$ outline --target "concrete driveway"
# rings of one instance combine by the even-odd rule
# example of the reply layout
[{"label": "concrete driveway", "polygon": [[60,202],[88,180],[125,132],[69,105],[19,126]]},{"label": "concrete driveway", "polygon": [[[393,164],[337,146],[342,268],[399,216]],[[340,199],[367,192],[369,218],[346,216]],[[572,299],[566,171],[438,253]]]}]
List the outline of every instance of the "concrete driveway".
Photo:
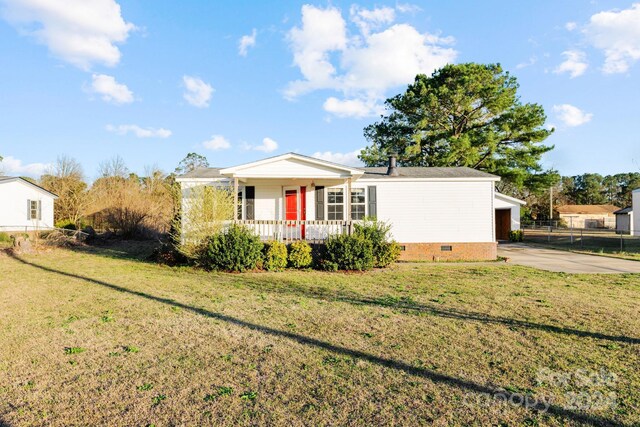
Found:
[{"label": "concrete driveway", "polygon": [[509,258],[509,262],[515,264],[533,267],[554,272],[577,273],[640,273],[640,262],[601,256],[580,254],[525,245],[526,244],[500,244],[498,247],[498,255]]}]

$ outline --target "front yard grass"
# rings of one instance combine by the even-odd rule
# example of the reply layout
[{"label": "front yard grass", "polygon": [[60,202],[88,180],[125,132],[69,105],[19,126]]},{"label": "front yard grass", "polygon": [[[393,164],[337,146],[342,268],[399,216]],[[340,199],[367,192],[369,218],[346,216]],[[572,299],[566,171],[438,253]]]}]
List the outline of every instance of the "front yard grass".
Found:
[{"label": "front yard grass", "polygon": [[[141,261],[149,247],[139,244],[98,249],[58,250],[34,255],[0,256],[0,425],[365,425],[637,425],[640,421],[640,277],[636,275],[566,275],[505,264],[399,264],[389,269],[360,274],[301,272],[225,274],[161,266]],[[548,411],[526,408],[523,401],[544,410],[543,402],[552,402]]]}]

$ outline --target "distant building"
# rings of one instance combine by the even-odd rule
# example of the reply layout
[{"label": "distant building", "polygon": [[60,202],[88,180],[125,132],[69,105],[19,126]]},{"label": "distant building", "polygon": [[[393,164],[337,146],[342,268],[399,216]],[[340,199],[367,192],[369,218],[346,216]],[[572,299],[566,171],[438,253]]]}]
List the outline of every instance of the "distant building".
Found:
[{"label": "distant building", "polygon": [[620,232],[633,234],[633,211],[632,207],[627,207],[614,212],[616,220],[616,231]]},{"label": "distant building", "polygon": [[31,231],[49,229],[53,228],[54,201],[58,196],[24,179],[17,177],[0,176],[0,232]]},{"label": "distant building", "polygon": [[564,221],[569,227],[578,228],[608,228],[613,229],[616,225],[616,219],[614,213],[621,208],[613,205],[564,205],[556,208],[560,219]]},{"label": "distant building", "polygon": [[[640,189],[635,189],[632,194],[632,203],[633,205],[632,210],[637,211],[635,212],[640,212]],[[640,235],[640,214],[632,215],[633,226],[632,231],[632,235]]]}]

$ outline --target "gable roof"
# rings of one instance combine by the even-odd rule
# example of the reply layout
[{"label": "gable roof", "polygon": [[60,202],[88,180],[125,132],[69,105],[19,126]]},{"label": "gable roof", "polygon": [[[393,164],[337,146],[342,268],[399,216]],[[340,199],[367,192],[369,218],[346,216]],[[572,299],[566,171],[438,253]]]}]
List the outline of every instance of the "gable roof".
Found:
[{"label": "gable roof", "polygon": [[250,169],[258,170],[261,167],[271,164],[287,162],[293,162],[314,167],[336,171],[342,175],[353,176],[360,176],[365,172],[361,169],[355,168],[312,157],[290,152],[285,154],[279,155],[248,163],[221,169],[220,173],[224,175],[233,176],[251,174]]},{"label": "gable roof", "polygon": [[19,182],[30,186],[42,192],[46,193],[50,195],[55,199],[59,198],[57,195],[47,190],[42,187],[31,182],[20,177],[0,176],[0,184],[12,182]]},{"label": "gable roof", "polygon": [[567,205],[559,206],[555,209],[561,214],[612,214],[620,208],[613,205],[607,204],[602,205]]},{"label": "gable roof", "polygon": [[628,207],[621,209],[614,212],[613,213],[617,215],[620,214],[628,214],[632,212],[633,210],[633,208],[631,207]]}]

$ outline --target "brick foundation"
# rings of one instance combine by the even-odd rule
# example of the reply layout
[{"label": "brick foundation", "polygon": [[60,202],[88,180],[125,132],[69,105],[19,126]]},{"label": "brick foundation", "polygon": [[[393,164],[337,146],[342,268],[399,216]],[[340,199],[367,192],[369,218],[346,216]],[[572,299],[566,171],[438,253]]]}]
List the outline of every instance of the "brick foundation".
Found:
[{"label": "brick foundation", "polygon": [[[405,248],[401,253],[400,260],[407,261],[468,261],[495,260],[497,257],[497,242],[457,242],[455,243],[398,243]],[[450,247],[451,251],[443,250],[443,247]]]}]

